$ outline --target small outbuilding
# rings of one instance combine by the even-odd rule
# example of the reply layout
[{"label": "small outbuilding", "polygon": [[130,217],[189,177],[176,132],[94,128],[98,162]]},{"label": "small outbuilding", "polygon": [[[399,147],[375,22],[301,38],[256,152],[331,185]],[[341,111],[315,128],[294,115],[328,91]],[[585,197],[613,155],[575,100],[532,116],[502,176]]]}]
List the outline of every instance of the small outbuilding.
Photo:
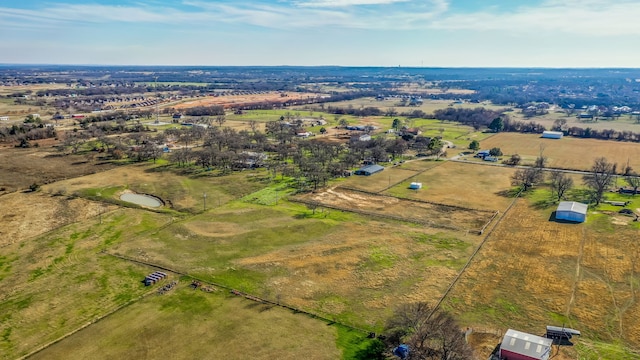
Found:
[{"label": "small outbuilding", "polygon": [[550,339],[526,333],[511,329],[509,329],[504,336],[499,351],[499,359],[504,360],[547,360],[550,358],[553,341]]},{"label": "small outbuilding", "polygon": [[384,167],[376,164],[371,164],[373,165],[368,165],[361,168],[355,171],[356,176],[357,175],[362,175],[369,176],[382,171],[384,170]]},{"label": "small outbuilding", "polygon": [[559,139],[563,138],[563,132],[555,131],[544,131],[541,137],[543,138],[554,139]]},{"label": "small outbuilding", "polygon": [[416,182],[412,182],[409,187],[409,188],[413,190],[417,190],[422,188],[422,183]]},{"label": "small outbuilding", "polygon": [[586,221],[586,217],[588,206],[589,205],[581,203],[568,201],[564,201],[559,204],[557,208],[555,217],[559,220],[563,220],[582,223]]}]

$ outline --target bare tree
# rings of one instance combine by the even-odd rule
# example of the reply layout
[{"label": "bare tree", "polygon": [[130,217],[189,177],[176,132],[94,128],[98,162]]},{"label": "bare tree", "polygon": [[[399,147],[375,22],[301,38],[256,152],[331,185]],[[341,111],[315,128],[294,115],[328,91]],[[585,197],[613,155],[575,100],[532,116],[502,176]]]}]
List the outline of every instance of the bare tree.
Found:
[{"label": "bare tree", "polygon": [[258,122],[254,120],[250,120],[248,123],[249,126],[252,132],[253,133],[255,134],[258,128]]},{"label": "bare tree", "polygon": [[558,201],[561,200],[566,192],[573,187],[573,179],[563,173],[558,171],[555,171],[551,173],[550,181],[551,179],[551,185],[552,193],[557,193]]},{"label": "bare tree", "polygon": [[638,188],[640,188],[640,175],[639,177],[637,173],[632,172],[631,173],[624,176],[624,178],[628,185],[633,188],[633,192],[634,196],[638,191]]},{"label": "bare tree", "polygon": [[226,119],[224,115],[218,115],[215,120],[218,125],[219,126],[221,127],[226,121]]},{"label": "bare tree", "polygon": [[617,164],[611,163],[604,157],[596,159],[591,169],[591,172],[583,176],[583,183],[593,190],[593,200],[599,205],[607,188],[612,184],[616,172]]},{"label": "bare tree", "polygon": [[472,350],[466,342],[463,333],[451,315],[441,310],[434,310],[425,303],[406,304],[399,307],[386,325],[386,332],[388,340],[393,346],[404,343],[410,346],[409,360],[465,360],[473,358]]},{"label": "bare tree", "polygon": [[638,188],[640,188],[640,177],[633,169],[630,165],[629,160],[628,160],[623,173],[624,177],[625,180],[630,187],[633,188],[633,194],[634,196],[637,192]]},{"label": "bare tree", "polygon": [[538,183],[542,182],[544,177],[542,169],[537,167],[529,167],[531,168],[521,169],[517,170],[512,177],[512,185],[517,186],[522,186],[524,192],[533,186]]}]

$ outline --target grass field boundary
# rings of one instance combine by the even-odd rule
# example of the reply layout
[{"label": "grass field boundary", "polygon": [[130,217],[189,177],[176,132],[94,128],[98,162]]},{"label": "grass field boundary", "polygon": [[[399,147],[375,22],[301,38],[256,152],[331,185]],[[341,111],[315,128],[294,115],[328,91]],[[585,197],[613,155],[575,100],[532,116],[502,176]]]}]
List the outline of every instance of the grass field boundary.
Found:
[{"label": "grass field boundary", "polygon": [[[439,161],[435,160],[436,164],[435,165],[416,172],[416,174],[415,174],[395,183],[388,186],[379,191],[378,193],[381,193],[404,182],[414,178],[421,175],[428,170],[430,170],[442,165],[447,162],[445,161]],[[405,169],[403,170],[407,170],[409,169]]]},{"label": "grass field boundary", "polygon": [[457,231],[468,231],[472,229],[465,229],[457,227],[439,224],[426,220],[412,219],[394,215],[371,212],[333,205],[327,204],[317,201],[289,198],[289,201],[312,206],[320,206],[327,208],[348,212],[355,213],[362,215],[381,218],[405,222],[418,224],[436,228],[440,228]]},{"label": "grass field boundary", "polygon": [[98,317],[91,320],[80,327],[71,331],[64,335],[52,341],[41,346],[27,354],[22,356],[17,359],[21,360],[26,359],[63,340],[108,317],[136,302],[158,291],[153,289],[125,303]]},{"label": "grass field boundary", "polygon": [[382,194],[365,190],[346,187],[337,187],[336,189],[340,190],[344,190],[358,192],[373,196],[380,197],[398,199],[411,202],[422,203],[432,205],[445,207],[454,209],[459,210],[467,211],[482,212],[493,213],[493,210],[481,209],[469,208],[461,206],[441,203],[425,200],[408,198],[406,197],[394,196]]},{"label": "grass field boundary", "polygon": [[353,326],[300,309],[294,307],[269,300],[253,295],[236,290],[229,286],[199,278],[182,271],[176,270],[165,266],[144,261],[117,254],[115,254],[103,251],[102,254],[114,257],[123,260],[163,270],[195,280],[213,286],[228,290],[231,294],[242,297],[249,300],[282,308],[290,310],[296,313],[301,313],[311,317],[317,319],[327,322],[328,325],[332,325],[336,324],[340,326],[366,334],[370,334],[370,331]]},{"label": "grass field boundary", "polygon": [[473,260],[482,248],[496,228],[509,212],[516,203],[522,194],[523,190],[521,189],[516,195],[514,199],[511,203],[505,210],[474,251],[469,258],[465,264],[458,273],[443,293],[439,300],[437,301],[432,310],[427,317],[429,318],[436,312],[462,275],[470,265]]},{"label": "grass field boundary", "polygon": [[[100,218],[101,216],[110,214],[122,209],[120,207],[106,212],[101,212],[96,215],[89,217],[85,219],[71,222],[67,223],[42,233],[33,236],[22,241],[24,242],[32,240],[49,235],[54,232],[59,230],[64,227],[82,223],[86,222],[92,219]],[[14,243],[7,243],[9,244],[0,245],[0,249],[16,244]],[[96,201],[85,199],[89,201],[96,202]]]}]

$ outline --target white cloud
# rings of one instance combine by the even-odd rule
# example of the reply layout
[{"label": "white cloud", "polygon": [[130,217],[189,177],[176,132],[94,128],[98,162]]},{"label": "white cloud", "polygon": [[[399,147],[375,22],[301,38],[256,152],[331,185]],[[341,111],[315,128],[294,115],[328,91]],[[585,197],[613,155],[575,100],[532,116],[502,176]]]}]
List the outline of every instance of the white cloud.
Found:
[{"label": "white cloud", "polygon": [[640,35],[640,29],[640,2],[633,0],[619,0],[615,2],[599,0],[549,0],[536,7],[528,6],[522,6],[510,12],[497,12],[483,11],[466,14],[452,14],[430,24],[429,28],[455,30],[473,30],[477,31],[488,30],[507,31],[517,33],[537,34],[542,32],[575,34],[593,36]]},{"label": "white cloud", "polygon": [[124,6],[92,4],[68,4],[60,3],[44,8],[35,10],[0,7],[0,23],[24,24],[24,27],[67,26],[72,23],[150,23],[184,25],[201,25],[204,29],[213,27],[217,24],[237,24],[279,29],[295,29],[331,27],[349,29],[396,30],[450,30],[467,32],[496,31],[535,36],[542,33],[553,34],[574,34],[601,37],[605,36],[640,35],[640,0],[619,0],[615,2],[600,0],[548,0],[536,6],[524,5],[508,11],[493,7],[470,13],[451,13],[448,0],[284,0],[269,5],[251,0],[236,2],[227,2],[196,0],[183,0],[181,8],[140,3]]},{"label": "white cloud", "polygon": [[352,6],[373,5],[384,5],[397,3],[408,2],[413,0],[314,0],[311,1],[292,1],[292,3],[298,6],[305,7],[315,7],[319,8],[324,7],[348,7]]}]

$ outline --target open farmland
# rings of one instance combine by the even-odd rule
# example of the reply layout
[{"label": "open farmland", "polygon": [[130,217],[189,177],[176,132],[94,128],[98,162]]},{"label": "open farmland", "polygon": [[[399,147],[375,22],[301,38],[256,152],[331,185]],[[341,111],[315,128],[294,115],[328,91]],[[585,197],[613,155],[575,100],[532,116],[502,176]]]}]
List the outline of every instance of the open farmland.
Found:
[{"label": "open farmland", "polygon": [[293,306],[341,321],[362,326],[380,327],[394,303],[417,300],[435,302],[468,258],[480,239],[478,236],[394,221],[374,220],[360,215],[332,210],[316,211],[315,215],[303,206],[282,201],[277,207],[234,202],[221,209],[215,209],[182,222],[175,223],[150,236],[116,244],[110,251],[169,267],[277,302]]},{"label": "open farmland", "polygon": [[140,193],[152,194],[161,198],[171,207],[179,211],[198,212],[204,209],[204,199],[203,194],[207,194],[207,208],[216,207],[265,187],[265,174],[261,171],[236,173],[226,176],[221,176],[215,171],[204,172],[197,171],[193,174],[179,175],[181,168],[173,168],[162,165],[157,165],[142,163],[116,168],[106,172],[58,182],[44,187],[43,191],[55,193],[62,191],[69,194],[77,194],[85,197],[110,201],[118,200],[118,194],[123,190],[128,189]]},{"label": "open farmland", "polygon": [[532,163],[539,154],[542,145],[544,149],[544,155],[548,157],[548,167],[567,169],[586,170],[591,168],[595,159],[602,156],[613,162],[617,162],[621,168],[628,160],[634,169],[640,169],[640,144],[636,143],[565,137],[558,140],[542,138],[536,134],[500,133],[481,142],[481,148],[488,149],[499,146],[504,154],[509,155],[517,153],[523,157],[524,163]]},{"label": "open farmland", "polygon": [[126,241],[139,236],[146,236],[149,232],[170,222],[170,217],[150,212],[120,209],[102,215],[100,219],[95,218],[65,226],[27,241],[17,242],[0,248],[0,286],[3,290],[0,297],[0,359],[13,359],[25,354],[76,329],[137,297],[148,291],[140,281],[148,270],[142,266],[120,261],[112,257],[97,254],[100,250],[120,241]]},{"label": "open farmland", "polygon": [[488,223],[493,216],[494,212],[486,210],[471,210],[453,206],[436,204],[420,201],[402,199],[390,196],[378,195],[338,188],[324,191],[310,195],[297,197],[309,204],[356,212],[376,216],[387,217],[419,223],[435,227],[464,231],[481,229]]},{"label": "open farmland", "polygon": [[[509,168],[450,162],[444,162],[396,185],[383,192],[383,194],[413,199],[477,209],[483,209],[502,212],[513,201],[506,194],[511,188],[511,180],[514,170]],[[419,190],[410,190],[409,186],[411,182],[420,182],[424,187]]]},{"label": "open farmland", "polygon": [[560,223],[549,219],[554,208],[535,210],[526,199],[520,199],[490,236],[480,252],[445,299],[445,307],[453,311],[469,326],[497,329],[516,328],[533,333],[541,333],[546,325],[565,325],[582,331],[583,336],[577,340],[576,349],[583,359],[637,359],[640,355],[625,350],[625,343],[638,350],[640,343],[640,334],[638,314],[636,267],[640,248],[637,242],[637,226],[617,225],[608,215],[590,213],[586,224]]},{"label": "open farmland", "polygon": [[16,192],[2,196],[0,203],[0,224],[0,247],[6,246],[13,243],[19,243],[70,223],[83,221],[114,209],[115,207],[78,198],[68,198],[64,196],[50,196],[39,192],[35,193]]},{"label": "open farmland", "polygon": [[601,118],[596,121],[589,119],[580,119],[577,117],[577,113],[569,116],[563,111],[560,112],[554,111],[547,114],[528,118],[524,116],[521,112],[517,112],[508,112],[509,117],[515,120],[532,121],[540,124],[544,126],[548,129],[552,128],[556,120],[562,119],[566,120],[566,126],[569,127],[590,128],[596,130],[614,129],[620,131],[629,131],[636,132],[640,131],[640,124],[637,120],[635,115],[628,114],[622,115],[615,119],[605,119]]},{"label": "open farmland", "polygon": [[[370,192],[378,193],[395,184],[418,174],[419,172],[412,169],[407,169],[399,167],[386,167],[384,171],[368,176],[352,176],[341,183],[341,187],[355,189]],[[437,166],[437,163],[430,163],[433,167]]]},{"label": "open farmland", "polygon": [[33,183],[41,184],[48,183],[58,180],[71,178],[103,171],[114,168],[113,164],[95,161],[92,154],[63,156],[49,148],[38,148],[22,149],[7,146],[0,151],[0,193],[26,189]]},{"label": "open farmland", "polygon": [[331,360],[340,358],[340,349],[336,347],[337,334],[336,327],[328,326],[323,322],[279,308],[256,304],[248,300],[237,298],[228,298],[220,292],[208,293],[193,290],[182,281],[176,289],[162,296],[151,295],[96,324],[58,343],[35,355],[30,359],[118,359],[201,358],[248,359],[294,359]]},{"label": "open farmland", "polygon": [[488,104],[466,103],[452,105],[452,100],[438,100],[424,99],[423,105],[413,106],[400,106],[401,99],[392,99],[380,101],[370,97],[366,97],[353,100],[336,102],[331,103],[330,106],[346,108],[350,106],[355,108],[376,107],[384,111],[390,108],[394,108],[398,113],[409,112],[416,110],[421,110],[428,114],[430,114],[439,109],[444,109],[450,106],[458,108],[467,108],[472,109],[478,107],[483,107],[494,110],[501,110],[505,108],[504,106],[500,106]]},{"label": "open farmland", "polygon": [[264,94],[232,95],[208,96],[209,97],[184,102],[176,105],[172,105],[172,107],[179,110],[199,106],[212,106],[219,105],[227,108],[267,102],[271,102],[284,103],[293,100],[303,100],[316,98],[319,94],[311,93],[285,92],[287,96],[281,96],[281,92],[269,92]]}]

